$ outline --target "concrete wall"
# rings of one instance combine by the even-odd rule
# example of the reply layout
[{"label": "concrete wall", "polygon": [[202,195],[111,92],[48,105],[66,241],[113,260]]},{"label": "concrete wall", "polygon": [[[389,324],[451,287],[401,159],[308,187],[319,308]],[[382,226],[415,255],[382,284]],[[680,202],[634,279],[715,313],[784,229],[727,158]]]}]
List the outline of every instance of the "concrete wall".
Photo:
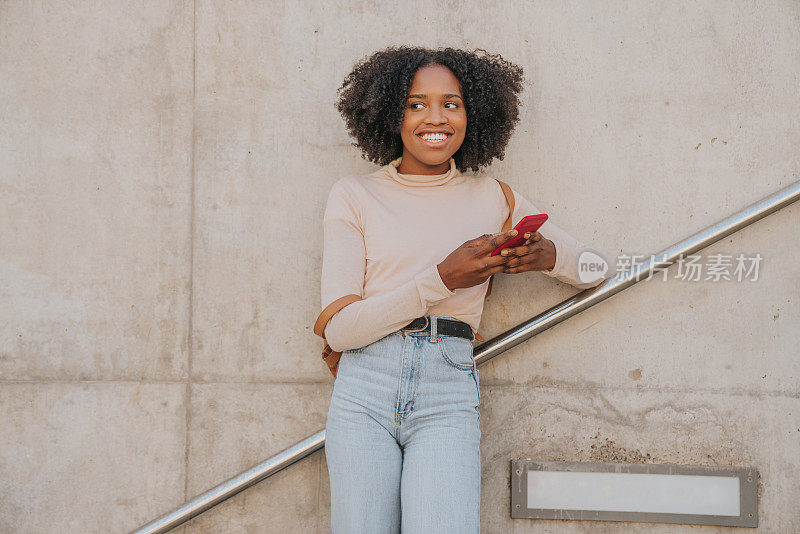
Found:
[{"label": "concrete wall", "polygon": [[[496,51],[526,68],[522,118],[504,161],[489,169],[543,207],[560,225],[606,254],[650,254],[788,184],[800,167],[800,5],[797,1],[701,3],[691,2],[327,2],[81,2],[5,0],[0,9],[0,532],[124,532],[165,513],[198,493],[323,428],[333,378],[319,358],[320,340],[310,330],[319,308],[321,234],[321,218],[330,185],[344,174],[374,170],[352,146],[333,104],[338,85],[357,59],[388,44],[450,45]],[[723,532],[726,528],[509,519],[509,459],[520,458],[756,466],[760,471],[760,532],[800,532],[800,362],[796,340],[800,319],[800,244],[797,239],[800,205],[793,205],[710,247],[702,254],[762,254],[758,281],[680,281],[673,276],[642,283],[506,353],[482,369],[482,524],[484,532]],[[329,486],[322,450],[178,529],[186,533],[237,532],[323,533],[329,531]],[[576,292],[537,272],[497,278],[482,321],[482,334],[495,335]]]}]

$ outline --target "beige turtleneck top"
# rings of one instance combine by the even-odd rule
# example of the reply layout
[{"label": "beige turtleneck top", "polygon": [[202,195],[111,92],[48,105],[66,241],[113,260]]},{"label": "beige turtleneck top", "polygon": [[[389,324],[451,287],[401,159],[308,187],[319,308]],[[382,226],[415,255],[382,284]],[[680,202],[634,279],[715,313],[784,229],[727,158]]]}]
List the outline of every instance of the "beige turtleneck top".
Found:
[{"label": "beige turtleneck top", "polygon": [[[321,280],[321,310],[344,295],[360,295],[362,300],[350,303],[331,317],[324,330],[326,341],[335,352],[360,348],[402,328],[415,318],[430,314],[453,317],[469,324],[477,333],[489,281],[467,288],[448,289],[441,280],[437,265],[464,242],[482,235],[499,233],[510,211],[501,189],[495,178],[465,176],[458,171],[451,157],[449,172],[438,175],[414,175],[397,173],[401,157],[370,174],[345,176],[334,183],[330,191],[323,220],[324,244]],[[538,232],[556,245],[556,261],[553,269],[543,273],[582,289],[595,286],[601,282],[582,284],[578,276],[577,257],[586,246],[547,219]],[[512,228],[526,215],[542,213],[533,204],[512,188],[515,198]]]}]

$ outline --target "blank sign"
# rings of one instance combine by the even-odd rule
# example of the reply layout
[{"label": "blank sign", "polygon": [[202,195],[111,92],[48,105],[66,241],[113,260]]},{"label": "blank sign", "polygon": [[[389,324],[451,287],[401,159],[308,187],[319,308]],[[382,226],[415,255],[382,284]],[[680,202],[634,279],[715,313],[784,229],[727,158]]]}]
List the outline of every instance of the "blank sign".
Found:
[{"label": "blank sign", "polygon": [[682,475],[590,472],[561,472],[529,471],[528,476],[528,507],[571,510],[595,510],[610,511],[740,516],[739,477]]},{"label": "blank sign", "polygon": [[575,520],[620,521],[758,527],[758,471],[752,467],[712,466],[629,463],[539,461],[527,460],[511,460],[511,518]]}]

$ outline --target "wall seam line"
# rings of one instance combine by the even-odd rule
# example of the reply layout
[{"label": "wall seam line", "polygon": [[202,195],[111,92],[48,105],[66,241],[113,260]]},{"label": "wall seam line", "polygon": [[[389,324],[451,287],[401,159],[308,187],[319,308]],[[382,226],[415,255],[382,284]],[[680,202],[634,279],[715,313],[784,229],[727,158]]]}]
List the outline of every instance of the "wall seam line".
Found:
[{"label": "wall seam line", "polygon": [[193,355],[193,321],[194,299],[194,251],[195,229],[195,180],[196,172],[195,168],[196,150],[196,0],[193,0],[193,22],[192,37],[193,41],[192,56],[192,83],[191,116],[192,125],[191,129],[190,176],[189,242],[189,270],[187,351],[187,376],[185,390],[184,467],[184,478],[183,501],[188,502],[189,468],[190,442],[191,410],[192,365]]}]

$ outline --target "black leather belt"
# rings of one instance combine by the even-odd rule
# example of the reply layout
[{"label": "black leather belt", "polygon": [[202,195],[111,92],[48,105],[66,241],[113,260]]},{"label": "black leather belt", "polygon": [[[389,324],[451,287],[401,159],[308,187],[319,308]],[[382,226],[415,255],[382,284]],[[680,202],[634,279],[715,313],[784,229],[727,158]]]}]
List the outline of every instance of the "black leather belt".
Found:
[{"label": "black leather belt", "polygon": [[[471,326],[465,322],[453,319],[441,318],[437,318],[437,332],[440,334],[461,337],[470,340],[474,339]],[[429,332],[431,331],[430,317],[426,316],[416,318],[400,330],[404,331]]]}]

